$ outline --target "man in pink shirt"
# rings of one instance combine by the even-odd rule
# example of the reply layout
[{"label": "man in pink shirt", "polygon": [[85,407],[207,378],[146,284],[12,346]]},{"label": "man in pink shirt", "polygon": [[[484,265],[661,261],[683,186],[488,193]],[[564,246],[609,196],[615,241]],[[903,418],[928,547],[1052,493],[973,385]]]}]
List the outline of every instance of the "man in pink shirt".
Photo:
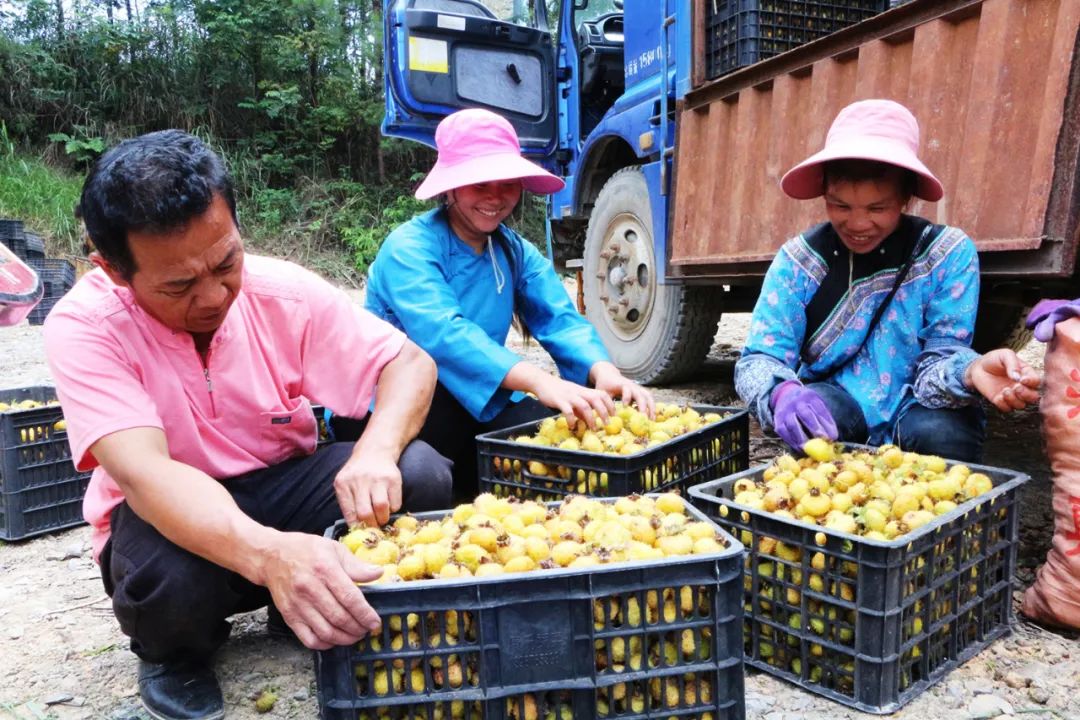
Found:
[{"label": "man in pink shirt", "polygon": [[[392,511],[446,508],[451,500],[450,462],[414,437],[424,421],[436,380],[435,363],[401,333],[351,302],[344,293],[302,268],[284,261],[245,255],[237,225],[232,183],[220,159],[197,138],[179,131],[163,131],[125,141],[99,159],[84,184],[79,211],[97,251],[91,256],[96,267],[55,306],[45,325],[46,351],[68,424],[70,444],[79,469],[94,469],[83,512],[94,528],[94,550],[118,620],[139,659],[139,692],[152,717],[185,719],[222,717],[224,704],[209,660],[229,636],[228,616],[271,604],[305,646],[317,649],[353,643],[380,624],[355,583],[377,578],[382,570],[363,563],[320,533],[335,521],[384,523]],[[334,443],[316,451],[316,426],[309,400],[367,423],[357,443]]]}]

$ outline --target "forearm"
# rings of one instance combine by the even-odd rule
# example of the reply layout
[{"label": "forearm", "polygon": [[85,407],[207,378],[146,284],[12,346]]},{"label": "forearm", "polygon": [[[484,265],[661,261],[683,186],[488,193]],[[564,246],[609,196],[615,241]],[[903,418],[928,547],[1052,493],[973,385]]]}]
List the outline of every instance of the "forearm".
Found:
[{"label": "forearm", "polygon": [[259,524],[243,513],[221,483],[197,469],[164,456],[150,457],[108,470],[124,493],[126,501],[135,513],[173,543],[192,553],[237,573],[255,584],[265,585],[264,567],[281,536],[279,532]]},{"label": "forearm", "polygon": [[963,407],[972,403],[978,396],[978,392],[972,389],[968,373],[972,364],[978,359],[979,355],[966,346],[955,345],[947,347],[940,347],[925,351],[917,359],[916,375],[913,384],[915,398],[923,406],[934,409]]},{"label": "forearm", "polygon": [[353,457],[375,452],[398,459],[406,446],[416,437],[426,419],[437,380],[437,371],[434,361],[411,341],[407,341],[400,354],[383,368],[377,385],[375,407],[364,432],[354,447]]},{"label": "forearm", "polygon": [[530,392],[534,394],[538,394],[537,390],[545,380],[550,379],[550,375],[539,368],[525,361],[520,361],[509,369],[501,384],[502,388],[513,391]]},{"label": "forearm", "polygon": [[796,379],[796,373],[777,359],[763,353],[747,353],[737,361],[735,368],[735,387],[737,393],[763,428],[770,429],[774,426],[770,397],[774,388],[783,381]]}]

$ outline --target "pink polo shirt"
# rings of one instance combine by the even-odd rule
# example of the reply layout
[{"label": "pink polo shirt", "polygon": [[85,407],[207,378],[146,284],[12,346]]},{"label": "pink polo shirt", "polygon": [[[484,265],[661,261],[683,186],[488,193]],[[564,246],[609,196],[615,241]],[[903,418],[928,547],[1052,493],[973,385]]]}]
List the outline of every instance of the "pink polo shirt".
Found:
[{"label": "pink polo shirt", "polygon": [[67,422],[69,442],[78,470],[94,470],[83,504],[84,517],[93,527],[93,550],[96,559],[110,534],[110,512],[124,500],[122,491],[88,450],[96,441],[111,433],[137,427],[157,427],[165,432],[171,457],[222,480],[314,451],[317,431],[309,400],[356,419],[366,415],[382,368],[398,355],[406,336],[351,301],[345,293],[293,263],[247,254],[241,290],[213,338],[205,368],[189,333],[171,331],[136,305],[129,290],[114,285],[100,269],[88,273],[55,305],[43,327],[47,356]]}]

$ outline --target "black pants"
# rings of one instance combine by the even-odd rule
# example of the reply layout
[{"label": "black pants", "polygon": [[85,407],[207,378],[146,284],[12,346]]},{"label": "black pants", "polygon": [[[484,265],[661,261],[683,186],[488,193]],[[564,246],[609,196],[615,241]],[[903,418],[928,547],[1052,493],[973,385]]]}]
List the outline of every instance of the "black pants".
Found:
[{"label": "black pants", "polygon": [[[226,619],[233,614],[257,609],[271,603],[269,590],[174,544],[122,503],[111,514],[112,534],[101,555],[101,569],[106,591],[112,598],[114,611],[123,632],[131,638],[131,650],[142,659],[154,662],[208,659],[227,639],[231,626]],[[279,530],[320,534],[342,517],[333,488],[333,479],[352,453],[353,443],[332,443],[311,455],[222,481],[242,511],[259,523]],[[449,463],[425,443],[414,441],[407,447],[399,462],[403,478],[403,506],[412,512],[449,507],[451,491]]]},{"label": "black pants", "polygon": [[[470,502],[479,492],[475,436],[480,434],[503,429],[519,424],[538,421],[556,413],[528,395],[518,402],[512,402],[494,418],[486,422],[477,421],[440,382],[436,388],[426,422],[417,438],[427,443],[439,453],[453,462],[453,494],[455,503]],[[353,419],[334,417],[330,420],[336,439],[356,439],[359,435],[360,424]]]},{"label": "black pants", "polygon": [[[965,462],[980,462],[985,438],[985,414],[980,406],[974,405],[958,408],[931,409],[915,403],[905,411],[897,423],[895,435],[897,445],[906,451],[934,455]],[[861,409],[853,397],[843,389],[830,383],[813,383],[808,386],[822,398],[835,420],[840,441],[866,443],[868,436],[867,425]]]}]

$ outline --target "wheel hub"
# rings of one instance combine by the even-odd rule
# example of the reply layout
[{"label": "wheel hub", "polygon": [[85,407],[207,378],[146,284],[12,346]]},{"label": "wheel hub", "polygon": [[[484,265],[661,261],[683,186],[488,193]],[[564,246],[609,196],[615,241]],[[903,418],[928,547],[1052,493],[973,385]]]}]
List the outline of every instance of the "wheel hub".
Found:
[{"label": "wheel hub", "polygon": [[625,340],[631,340],[640,334],[646,326],[654,301],[653,255],[651,243],[651,234],[633,213],[621,213],[614,218],[605,237],[604,247],[600,251],[597,275],[601,291],[599,299],[603,305],[607,321],[614,333]]}]

